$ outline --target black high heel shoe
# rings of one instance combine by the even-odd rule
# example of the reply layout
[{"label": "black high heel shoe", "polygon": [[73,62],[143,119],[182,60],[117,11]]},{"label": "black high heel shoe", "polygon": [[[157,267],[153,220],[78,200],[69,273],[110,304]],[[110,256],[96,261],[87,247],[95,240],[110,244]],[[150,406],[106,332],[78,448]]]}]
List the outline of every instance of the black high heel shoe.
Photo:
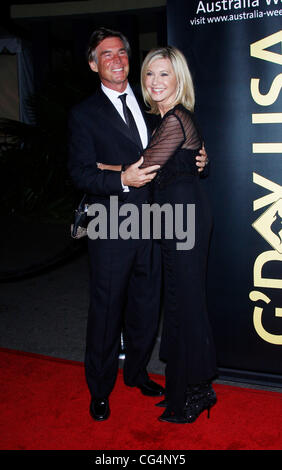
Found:
[{"label": "black high heel shoe", "polygon": [[[207,410],[207,418],[210,419],[210,411],[212,407],[216,404],[217,398],[215,393],[212,387],[211,382],[205,382],[198,384],[189,386],[187,390],[186,397],[186,403],[184,409],[183,414],[179,415],[170,410],[166,409],[163,413],[158,419],[162,421],[174,423],[191,423],[195,421],[200,415],[204,410]],[[155,405],[159,407],[168,407],[168,403],[165,399]]]},{"label": "black high heel shoe", "polygon": [[187,420],[187,422],[191,423],[195,421],[205,409],[207,413],[208,420],[210,417],[210,411],[211,407],[215,405],[217,401],[216,395],[212,387],[210,382],[202,382],[204,383],[189,387],[187,395],[186,408],[185,406],[184,414]]},{"label": "black high heel shoe", "polygon": [[183,424],[188,422],[185,415],[178,415],[173,412],[166,409],[164,412],[158,419],[160,421],[166,422]]},{"label": "black high heel shoe", "polygon": [[[204,392],[210,400],[215,394],[209,382],[206,383],[192,386],[187,389],[186,396],[186,405],[187,407],[190,402],[195,402],[201,399],[201,396]],[[163,400],[155,404],[155,406],[160,407],[166,408],[168,405],[167,399],[163,399]]]},{"label": "black high heel shoe", "polygon": [[165,409],[168,405],[168,401],[167,403],[166,399],[163,400],[155,404],[155,406],[160,407],[164,407]]}]

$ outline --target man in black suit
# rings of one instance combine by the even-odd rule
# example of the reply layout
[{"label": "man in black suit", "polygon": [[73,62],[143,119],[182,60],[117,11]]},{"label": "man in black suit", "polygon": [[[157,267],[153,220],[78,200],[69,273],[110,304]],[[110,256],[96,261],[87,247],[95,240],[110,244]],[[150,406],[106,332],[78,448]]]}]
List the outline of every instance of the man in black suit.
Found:
[{"label": "man in black suit", "polygon": [[[88,318],[85,363],[86,377],[91,396],[90,413],[95,420],[100,421],[107,419],[110,413],[109,398],[117,376],[121,329],[123,329],[126,351],[123,374],[125,385],[139,388],[144,395],[159,396],[164,393],[164,388],[149,378],[146,368],[150,358],[155,340],[159,321],[161,269],[159,246],[151,240],[133,239],[123,239],[119,236],[113,239],[88,239],[90,267],[90,304]],[[142,150],[146,147],[152,129],[128,82],[129,64],[129,45],[127,40],[121,33],[101,28],[92,34],[89,45],[88,58],[90,68],[100,76],[101,88],[93,95],[72,109],[69,121],[69,171],[76,187],[87,194],[89,204],[100,203],[107,209],[108,224],[110,224],[109,212],[111,196],[117,196],[119,208],[129,202],[141,208],[142,204],[150,201],[150,182],[154,177],[153,168],[139,169],[142,158]],[[125,120],[124,104],[120,96],[126,93],[127,105],[133,114],[139,133],[136,139]],[[129,165],[124,172],[99,170],[98,162],[115,165]],[[203,167],[206,156],[205,151],[203,157],[199,156],[199,165]]]}]

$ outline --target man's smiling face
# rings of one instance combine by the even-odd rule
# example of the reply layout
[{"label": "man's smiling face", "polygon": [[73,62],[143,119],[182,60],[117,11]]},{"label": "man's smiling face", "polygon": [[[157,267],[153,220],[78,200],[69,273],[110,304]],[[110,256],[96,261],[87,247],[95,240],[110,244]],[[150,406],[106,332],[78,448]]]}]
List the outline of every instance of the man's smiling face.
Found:
[{"label": "man's smiling face", "polygon": [[103,40],[96,48],[97,64],[94,60],[89,63],[91,69],[99,74],[101,82],[107,87],[116,91],[120,92],[124,91],[128,83],[129,63],[127,52],[121,39],[117,37],[110,37]]}]

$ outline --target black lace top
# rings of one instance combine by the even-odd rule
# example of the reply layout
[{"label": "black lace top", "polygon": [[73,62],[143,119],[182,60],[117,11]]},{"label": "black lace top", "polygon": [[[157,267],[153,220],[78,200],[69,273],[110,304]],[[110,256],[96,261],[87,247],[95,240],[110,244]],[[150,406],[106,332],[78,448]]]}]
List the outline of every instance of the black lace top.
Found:
[{"label": "black lace top", "polygon": [[173,175],[187,173],[197,175],[197,169],[195,157],[198,153],[202,145],[202,139],[194,121],[193,114],[182,105],[179,104],[165,114],[151,139],[150,143],[143,153],[144,159],[141,168],[157,165],[161,166],[157,180],[158,181],[168,175]]}]

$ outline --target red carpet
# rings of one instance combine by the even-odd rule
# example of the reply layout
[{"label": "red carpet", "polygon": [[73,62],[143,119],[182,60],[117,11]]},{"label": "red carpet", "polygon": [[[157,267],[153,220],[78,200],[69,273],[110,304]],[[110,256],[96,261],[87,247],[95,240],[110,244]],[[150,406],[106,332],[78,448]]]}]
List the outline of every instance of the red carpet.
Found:
[{"label": "red carpet", "polygon": [[[19,352],[0,349],[0,368],[1,429],[0,450],[146,450],[282,450],[282,393],[263,391],[215,384],[215,389],[218,396],[218,403],[211,411],[211,416],[208,421],[206,413],[202,414],[194,424],[178,424],[160,423],[157,419],[162,410],[154,406],[158,399],[143,396],[139,390],[125,387],[120,373],[114,390],[110,398],[111,414],[109,420],[99,423],[94,422],[88,413],[89,397],[85,381],[83,364],[79,363]],[[154,376],[160,383],[164,383],[164,377]]]}]

